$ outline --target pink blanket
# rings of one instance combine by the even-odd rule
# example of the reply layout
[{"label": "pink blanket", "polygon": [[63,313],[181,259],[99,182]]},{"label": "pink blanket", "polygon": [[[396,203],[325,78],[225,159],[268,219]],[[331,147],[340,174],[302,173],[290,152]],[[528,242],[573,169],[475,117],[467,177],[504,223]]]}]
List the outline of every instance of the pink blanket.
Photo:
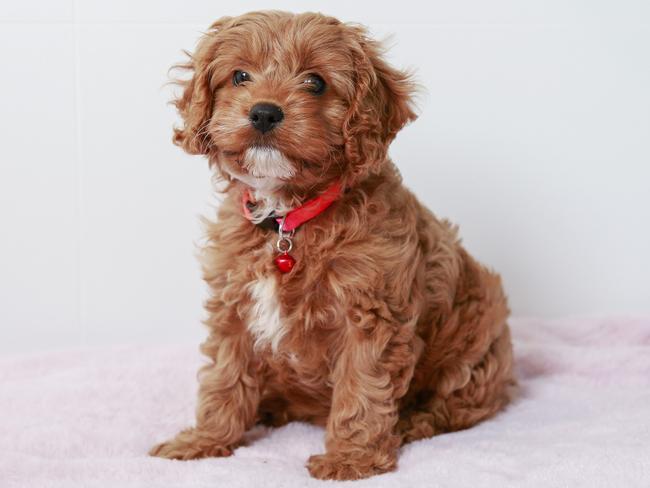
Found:
[{"label": "pink blanket", "polygon": [[[183,462],[149,458],[146,450],[192,422],[196,388],[195,373],[201,361],[195,346],[126,347],[0,358],[0,488],[21,487],[117,487],[265,487],[320,486],[324,483],[310,478],[303,464],[310,454],[323,451],[323,430],[299,422],[277,429],[257,428],[248,435],[250,441],[230,458]],[[520,391],[512,406],[495,418],[472,429],[414,443],[403,448],[397,472],[357,482],[353,486],[464,487],[650,487],[650,320],[512,320]]]}]

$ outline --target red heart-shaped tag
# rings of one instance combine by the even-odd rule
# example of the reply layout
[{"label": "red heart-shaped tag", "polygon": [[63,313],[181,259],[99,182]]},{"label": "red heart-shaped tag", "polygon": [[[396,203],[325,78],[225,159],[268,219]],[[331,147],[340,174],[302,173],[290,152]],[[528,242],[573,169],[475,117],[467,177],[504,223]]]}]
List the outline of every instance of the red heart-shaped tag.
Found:
[{"label": "red heart-shaped tag", "polygon": [[275,258],[275,263],[279,270],[283,273],[289,273],[293,268],[295,264],[295,259],[290,255],[285,253],[280,255]]}]

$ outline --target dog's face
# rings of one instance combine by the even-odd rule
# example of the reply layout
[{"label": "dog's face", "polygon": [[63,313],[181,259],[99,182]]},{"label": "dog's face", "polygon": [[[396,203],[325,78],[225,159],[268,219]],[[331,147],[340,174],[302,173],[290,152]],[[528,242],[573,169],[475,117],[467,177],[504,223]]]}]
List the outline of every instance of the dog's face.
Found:
[{"label": "dog's face", "polygon": [[407,75],[388,66],[381,58],[381,46],[367,37],[364,30],[318,14],[295,15],[281,12],[259,12],[217,21],[201,40],[189,63],[182,66],[192,71],[192,78],[182,83],[184,91],[176,104],[184,120],[184,127],[175,130],[175,142],[191,154],[205,154],[224,178],[240,180],[254,188],[272,191],[282,187],[305,188],[336,179],[349,183],[377,169],[385,159],[388,144],[405,123],[415,118],[410,106],[410,97],[413,87]]}]

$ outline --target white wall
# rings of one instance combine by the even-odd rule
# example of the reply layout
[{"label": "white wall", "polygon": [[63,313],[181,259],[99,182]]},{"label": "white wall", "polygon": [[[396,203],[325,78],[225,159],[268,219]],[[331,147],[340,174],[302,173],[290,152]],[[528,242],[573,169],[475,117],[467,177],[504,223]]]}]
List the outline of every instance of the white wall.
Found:
[{"label": "white wall", "polygon": [[200,232],[197,215],[210,213],[211,191],[205,162],[185,155],[169,142],[176,115],[168,102],[167,70],[215,18],[257,9],[320,10],[346,20],[365,23],[379,36],[394,33],[390,58],[397,66],[417,68],[419,80],[429,92],[420,100],[421,118],[401,134],[391,149],[408,185],[438,214],[457,221],[470,251],[503,273],[515,315],[650,314],[650,225],[650,55],[650,9],[647,2],[545,1],[394,2],[224,1],[167,1],[33,0],[0,5],[0,114],[0,352],[119,342],[198,340],[204,332],[199,324],[204,291],[193,254]]}]

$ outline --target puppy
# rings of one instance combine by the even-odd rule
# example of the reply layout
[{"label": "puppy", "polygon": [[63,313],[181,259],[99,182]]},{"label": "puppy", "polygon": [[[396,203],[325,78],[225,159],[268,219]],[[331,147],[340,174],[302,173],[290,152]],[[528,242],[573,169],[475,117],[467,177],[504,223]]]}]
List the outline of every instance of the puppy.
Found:
[{"label": "puppy", "polygon": [[150,450],[152,455],[179,460],[231,455],[247,429],[258,423],[278,426],[297,419],[326,427],[326,452],[309,457],[306,468],[315,478],[344,480],[362,478],[396,469],[398,450],[403,443],[469,427],[493,415],[508,402],[507,387],[513,383],[511,340],[506,321],[509,311],[499,277],[476,262],[461,246],[455,227],[431,214],[403,185],[398,171],[386,154],[391,141],[405,124],[415,119],[411,97],[415,86],[408,75],[389,66],[382,58],[382,47],[361,28],[315,13],[258,12],[215,21],[183,68],[190,71],[176,104],[184,124],[175,130],[174,142],[192,155],[205,155],[218,178],[225,181],[224,198],[215,221],[207,224],[208,242],[202,255],[203,274],[211,293],[206,303],[208,336],[201,349],[211,362],[200,370],[196,425]]}]

